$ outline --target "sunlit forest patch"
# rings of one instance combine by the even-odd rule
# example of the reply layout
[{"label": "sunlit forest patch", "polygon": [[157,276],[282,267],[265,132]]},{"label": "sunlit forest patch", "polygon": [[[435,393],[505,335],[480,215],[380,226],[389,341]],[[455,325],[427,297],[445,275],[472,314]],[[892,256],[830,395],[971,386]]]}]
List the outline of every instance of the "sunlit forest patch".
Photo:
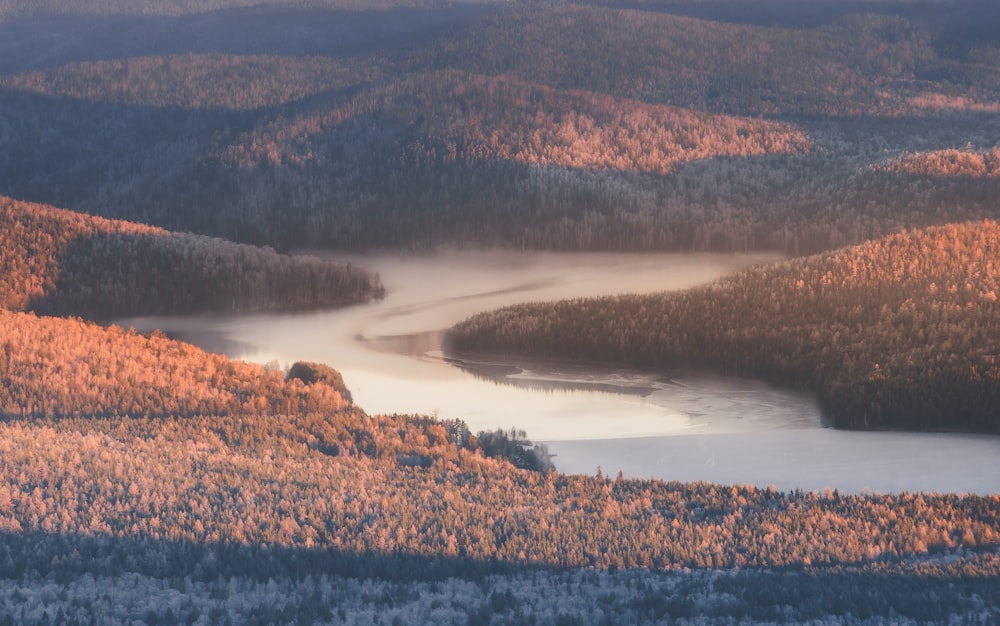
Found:
[{"label": "sunlit forest patch", "polygon": [[884,167],[885,171],[904,174],[925,176],[962,177],[979,178],[1000,177],[1000,148],[995,147],[990,150],[960,149],[948,149],[904,154]]},{"label": "sunlit forest patch", "polygon": [[[809,150],[809,140],[792,125],[687,110],[620,99],[584,91],[563,91],[514,79],[453,72],[423,74],[359,94],[341,106],[271,122],[230,150],[231,157],[244,167],[290,163],[325,164],[334,155],[344,160],[373,147],[392,146],[400,159],[444,163],[509,160],[535,165],[667,173],[684,161],[716,157],[798,153]],[[358,127],[383,128],[382,137],[356,131]],[[333,154],[326,146],[337,145]]]}]

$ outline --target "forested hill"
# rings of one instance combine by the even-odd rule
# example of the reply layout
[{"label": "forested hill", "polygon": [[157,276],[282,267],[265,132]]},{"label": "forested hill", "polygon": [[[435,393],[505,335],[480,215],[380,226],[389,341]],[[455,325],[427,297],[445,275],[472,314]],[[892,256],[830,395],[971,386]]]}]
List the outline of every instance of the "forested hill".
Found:
[{"label": "forested hill", "polygon": [[[169,623],[179,612],[266,623],[316,614],[331,616],[362,601],[381,614],[445,584],[463,590],[444,604],[487,616],[545,615],[550,603],[584,621],[588,610],[617,611],[638,620],[677,614],[726,618],[789,616],[797,621],[844,613],[846,605],[868,620],[996,616],[1000,498],[920,494],[849,496],[584,476],[520,471],[501,459],[491,459],[460,423],[396,416],[367,416],[329,386],[214,356],[172,340],[67,320],[0,311],[0,597],[7,612],[29,611],[23,623],[68,623],[52,614],[92,617],[108,623],[134,623],[138,605],[145,623]],[[591,599],[579,600],[580,585],[558,589],[556,599],[514,600],[512,589],[548,587],[555,578],[585,573],[603,580]],[[246,585],[282,589],[302,604],[244,596]],[[360,580],[365,589],[385,590],[351,600],[340,595]],[[424,606],[409,621],[437,620],[442,607]],[[485,588],[484,600],[468,600],[469,585]],[[666,573],[682,567],[703,570],[674,579]],[[146,603],[147,594],[169,594],[170,601]],[[738,580],[716,568],[745,568]],[[762,593],[780,580],[781,594]],[[915,602],[914,588],[927,597]]]},{"label": "forested hill", "polygon": [[520,305],[474,316],[453,328],[447,335],[449,351],[581,360],[648,368],[706,368],[730,374],[754,377],[817,392],[826,415],[836,427],[872,429],[890,428],[1000,432],[1000,282],[1000,226],[993,222],[977,222],[905,232],[851,248],[752,269],[713,284],[684,292]]},{"label": "forested hill", "polygon": [[952,149],[909,153],[891,161],[885,166],[885,170],[929,177],[956,177],[973,178],[996,177],[1000,176],[1000,146],[989,150]]},{"label": "forested hill", "polygon": [[479,244],[558,249],[734,250],[778,248],[797,254],[855,244],[899,229],[995,216],[999,179],[988,176],[938,177],[919,168],[885,168],[901,155],[960,149],[986,153],[1000,143],[1000,34],[981,25],[997,22],[995,2],[966,0],[959,11],[946,4],[902,2],[772,2],[760,16],[726,0],[629,3],[522,1],[493,3],[353,2],[267,3],[238,0],[115,3],[51,1],[0,5],[21,17],[0,21],[0,117],[10,122],[0,126],[0,194],[77,210],[250,243],[373,248]]},{"label": "forested hill", "polygon": [[407,7],[432,7],[448,4],[440,0],[310,0],[306,2],[294,0],[132,0],[124,2],[120,0],[0,0],[0,19],[24,18],[28,16],[77,15],[92,15],[113,16],[126,15],[149,16],[175,16],[204,14],[236,9],[268,8],[307,5],[311,8],[321,8],[346,11],[373,10],[384,10]]},{"label": "forested hill", "polygon": [[[484,437],[471,437],[461,423],[400,416],[369,416],[345,403],[338,389],[253,365],[235,363],[172,340],[85,323],[0,311],[0,413],[0,549],[6,557],[0,564],[3,577],[34,585],[31,576],[53,574],[57,586],[87,575],[120,576],[135,572],[211,582],[249,550],[268,555],[244,574],[279,578],[345,572],[390,577],[404,584],[433,575],[462,577],[494,572],[574,567],[671,569],[680,566],[706,568],[757,566],[839,572],[843,563],[868,572],[908,571],[931,551],[961,550],[952,573],[967,576],[958,586],[963,594],[976,590],[997,573],[997,497],[926,495],[848,496],[636,480],[521,471],[501,459],[488,458]],[[131,540],[151,543],[128,558],[105,559],[111,547]],[[919,611],[966,611],[952,601]],[[432,570],[413,568],[415,556],[436,563]],[[877,588],[894,589],[892,580],[875,580]],[[826,599],[822,611],[836,610]]]},{"label": "forested hill", "polygon": [[339,391],[325,384],[306,386],[295,380],[286,381],[280,372],[267,372],[261,367],[206,353],[192,346],[159,335],[145,336],[113,326],[105,328],[77,320],[44,317],[0,310],[0,415],[29,417],[48,416],[172,416],[334,412],[348,404]]},{"label": "forested hill", "polygon": [[361,269],[310,257],[292,257],[269,250],[196,235],[174,233],[143,225],[88,216],[48,206],[26,203],[0,197],[0,308],[96,318],[156,314],[253,311],[342,305],[363,302],[383,294],[377,277]]},{"label": "forested hill", "polygon": [[[0,310],[0,603],[22,623],[135,622],[138,605],[145,623],[172,623],[178,615],[269,623],[367,606],[359,622],[428,591],[428,584],[482,586],[486,600],[450,599],[447,606],[512,622],[522,615],[548,614],[550,603],[585,622],[591,609],[640,621],[676,614],[738,619],[751,615],[804,621],[844,613],[845,602],[872,624],[902,615],[912,619],[996,617],[1000,497],[915,494],[850,496],[610,478],[523,471],[498,456],[520,463],[530,456],[519,433],[471,436],[462,422],[400,416],[370,416],[348,403],[338,375],[322,366],[298,363],[285,373],[209,354],[174,340],[73,320]],[[580,569],[612,585],[581,604],[579,584],[559,588],[557,600],[533,598],[516,609],[511,584],[547,589],[560,577],[584,575]],[[291,595],[272,604],[242,592],[256,584]],[[679,568],[748,568],[736,580],[734,571],[668,575]],[[442,608],[430,606],[410,621],[436,620]],[[359,580],[367,592],[341,603],[342,589],[354,589]],[[777,575],[783,593],[766,595]],[[148,232],[143,226],[117,225],[127,232]],[[36,216],[53,218],[42,207],[29,207]],[[914,589],[927,598],[913,602]]]}]

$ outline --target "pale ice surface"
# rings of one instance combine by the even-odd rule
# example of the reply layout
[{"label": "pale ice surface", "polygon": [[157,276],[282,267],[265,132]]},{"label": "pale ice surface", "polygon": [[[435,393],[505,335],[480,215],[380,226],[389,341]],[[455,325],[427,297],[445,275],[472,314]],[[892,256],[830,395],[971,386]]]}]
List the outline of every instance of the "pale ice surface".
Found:
[{"label": "pale ice surface", "polygon": [[681,289],[707,282],[747,265],[775,260],[775,255],[465,252],[440,252],[414,256],[376,255],[334,257],[379,272],[388,294],[383,301],[338,310],[283,314],[128,319],[118,322],[144,332],[157,328],[213,351],[260,363],[277,361],[283,368],[298,360],[322,361],[340,369],[356,403],[370,413],[428,414],[465,420],[472,431],[516,427],[526,430],[533,440],[547,442],[560,471],[594,473],[599,465],[606,474],[688,481],[694,480],[807,489],[836,488],[845,492],[915,490],[1000,493],[1000,437],[890,433],[850,433],[821,427],[818,405],[808,395],[775,389],[757,381],[683,372],[655,373],[543,363],[467,363],[479,376],[445,361],[440,352],[441,331],[477,312],[520,302]]},{"label": "pale ice surface", "polygon": [[648,477],[686,482],[703,481],[727,484],[750,484],[760,487],[772,485],[783,491],[797,489],[819,491],[829,488],[845,493],[917,491],[994,494],[1000,490],[1000,441],[994,436],[842,431],[825,428],[802,430],[780,430],[648,438],[549,442],[549,450],[558,455],[553,460],[561,472],[593,474],[599,469],[613,478],[620,469],[625,477]]}]

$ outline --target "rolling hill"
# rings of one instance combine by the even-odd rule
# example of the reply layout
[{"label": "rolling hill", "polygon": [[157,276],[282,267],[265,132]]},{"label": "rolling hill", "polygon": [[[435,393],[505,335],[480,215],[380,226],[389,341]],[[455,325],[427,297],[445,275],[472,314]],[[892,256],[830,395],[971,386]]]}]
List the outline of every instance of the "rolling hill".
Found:
[{"label": "rolling hill", "polygon": [[[995,217],[996,180],[907,175],[880,167],[904,154],[960,149],[989,152],[1000,142],[998,39],[980,26],[995,14],[991,3],[968,0],[959,13],[934,4],[901,2],[832,2],[800,7],[778,2],[757,16],[729,2],[643,2],[624,7],[590,3],[532,2],[375,7],[368,11],[335,3],[256,6],[220,1],[217,12],[193,12],[189,4],[88,5],[86,18],[71,19],[63,5],[0,23],[0,114],[0,193],[99,215],[282,248],[310,245],[349,248],[427,248],[442,244],[569,249],[733,250],[780,248],[798,254],[840,247],[910,227]],[[46,33],[58,33],[62,46],[45,46]]]},{"label": "rolling hill", "polygon": [[0,307],[15,310],[30,310],[45,314],[78,315],[103,319],[138,315],[205,312],[230,312],[339,306],[365,302],[384,293],[377,277],[363,270],[310,257],[292,257],[269,250],[196,235],[172,233],[153,227],[83,215],[57,208],[0,197]]},{"label": "rolling hill", "polygon": [[0,0],[0,623],[557,623],[991,623],[1000,619],[1000,497],[994,494],[839,494],[561,474],[521,430],[472,434],[461,420],[364,413],[333,368],[311,362],[268,368],[229,360],[175,340],[88,321],[143,314],[251,311],[355,304],[382,295],[378,277],[360,269],[247,244],[377,249],[485,245],[564,249],[834,251],[754,269],[691,292],[513,307],[477,316],[450,332],[451,348],[652,367],[704,367],[814,390],[837,426],[998,432],[1000,227],[995,222],[1000,179],[992,175],[1000,131],[1000,45],[993,2],[935,3],[899,1],[746,2],[673,0],[468,3],[397,1]]}]

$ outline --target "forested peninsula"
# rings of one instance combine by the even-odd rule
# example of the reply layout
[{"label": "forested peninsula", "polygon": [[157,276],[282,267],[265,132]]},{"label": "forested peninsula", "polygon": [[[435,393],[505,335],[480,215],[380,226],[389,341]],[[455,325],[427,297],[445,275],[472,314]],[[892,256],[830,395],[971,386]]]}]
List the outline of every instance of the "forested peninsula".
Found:
[{"label": "forested peninsula", "polygon": [[447,335],[448,350],[458,354],[483,353],[554,359],[570,359],[632,367],[666,369],[706,369],[728,374],[759,378],[781,385],[811,390],[818,395],[825,415],[833,425],[844,428],[1000,432],[1000,362],[1000,227],[992,220],[907,231],[858,246],[755,268],[702,287],[683,292],[519,305],[477,315],[455,326]]},{"label": "forested peninsula", "polygon": [[361,269],[315,258],[281,255],[271,249],[233,243],[216,238],[171,232],[139,224],[89,216],[62,209],[0,197],[0,307],[52,315],[73,315],[96,319],[144,315],[237,312],[341,306],[381,297],[384,292],[377,276]]}]

